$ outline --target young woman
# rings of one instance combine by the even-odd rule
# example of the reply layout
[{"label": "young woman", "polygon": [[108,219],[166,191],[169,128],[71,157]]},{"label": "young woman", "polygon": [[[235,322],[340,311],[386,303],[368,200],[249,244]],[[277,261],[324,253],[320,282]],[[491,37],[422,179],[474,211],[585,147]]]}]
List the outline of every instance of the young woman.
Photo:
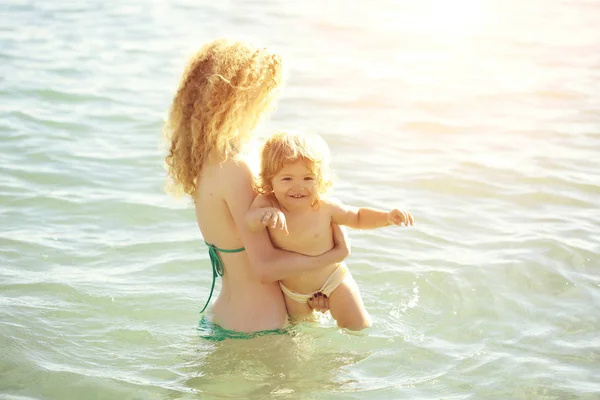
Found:
[{"label": "young woman", "polygon": [[245,42],[224,40],[218,40],[207,44],[188,62],[172,104],[165,130],[170,149],[166,159],[173,191],[190,195],[194,202],[198,225],[207,245],[213,268],[213,281],[218,274],[223,278],[222,289],[214,305],[212,322],[227,330],[241,332],[275,331],[284,328],[288,321],[285,303],[278,281],[305,271],[315,270],[342,261],[350,252],[340,227],[333,226],[334,248],[319,256],[308,256],[273,248],[266,230],[252,231],[244,220],[256,194],[253,188],[253,178],[249,167],[243,156],[245,147],[259,121],[269,112],[281,86],[281,57],[264,48],[257,48]]}]

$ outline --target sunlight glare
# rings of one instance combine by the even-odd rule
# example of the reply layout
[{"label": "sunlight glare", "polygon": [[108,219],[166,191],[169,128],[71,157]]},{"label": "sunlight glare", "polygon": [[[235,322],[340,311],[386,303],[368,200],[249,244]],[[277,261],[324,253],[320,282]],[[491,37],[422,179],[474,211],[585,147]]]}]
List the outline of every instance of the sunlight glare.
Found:
[{"label": "sunlight glare", "polygon": [[450,2],[445,0],[427,0],[418,3],[414,8],[414,12],[409,23],[415,29],[435,34],[454,35],[460,36],[473,34],[483,25],[484,19],[484,13],[481,1],[473,0],[458,0]]}]

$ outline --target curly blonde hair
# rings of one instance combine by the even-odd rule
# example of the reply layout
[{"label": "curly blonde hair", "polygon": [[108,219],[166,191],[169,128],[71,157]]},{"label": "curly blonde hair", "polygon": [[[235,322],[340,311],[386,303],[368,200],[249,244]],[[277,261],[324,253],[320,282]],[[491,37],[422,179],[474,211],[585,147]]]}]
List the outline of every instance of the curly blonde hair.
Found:
[{"label": "curly blonde hair", "polygon": [[273,192],[272,180],[286,164],[302,161],[316,177],[317,183],[317,193],[316,200],[313,206],[318,205],[322,197],[332,185],[330,165],[330,151],[325,141],[319,136],[315,134],[294,134],[281,132],[273,135],[267,139],[262,148],[260,171],[255,187],[257,192],[263,194],[269,194]]},{"label": "curly blonde hair", "polygon": [[242,145],[249,139],[252,132],[260,120],[271,110],[272,104],[278,93],[282,78],[281,57],[265,48],[257,48],[246,42],[221,39],[206,44],[190,60],[181,78],[178,89],[174,97],[164,129],[165,138],[170,145],[165,161],[170,179],[167,190],[178,195],[184,193],[194,197],[201,168],[208,155],[213,151],[224,161],[238,154]]}]

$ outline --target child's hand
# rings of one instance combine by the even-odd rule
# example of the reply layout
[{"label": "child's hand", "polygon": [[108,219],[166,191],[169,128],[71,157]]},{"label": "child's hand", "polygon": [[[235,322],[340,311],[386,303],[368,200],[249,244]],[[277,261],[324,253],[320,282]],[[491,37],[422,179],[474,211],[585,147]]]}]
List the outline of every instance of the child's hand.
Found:
[{"label": "child's hand", "polygon": [[414,219],[412,215],[406,210],[402,210],[394,209],[387,214],[387,220],[388,224],[398,225],[400,226],[403,222],[405,226],[414,225]]},{"label": "child's hand", "polygon": [[287,236],[289,234],[286,223],[286,219],[284,213],[280,210],[271,206],[270,208],[265,208],[260,221],[264,226],[273,228],[274,229],[278,228],[284,231]]}]

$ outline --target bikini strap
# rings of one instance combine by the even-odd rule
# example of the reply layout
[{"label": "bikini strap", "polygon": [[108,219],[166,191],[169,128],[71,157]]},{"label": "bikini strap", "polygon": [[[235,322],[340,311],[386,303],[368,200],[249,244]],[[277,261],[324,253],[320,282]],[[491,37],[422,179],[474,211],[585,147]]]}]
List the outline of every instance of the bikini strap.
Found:
[{"label": "bikini strap", "polygon": [[212,297],[217,276],[223,277],[224,272],[224,268],[223,263],[218,253],[218,252],[229,253],[235,253],[240,252],[245,250],[245,248],[240,248],[231,250],[218,248],[210,243],[205,242],[209,249],[209,255],[211,263],[212,271],[212,281],[210,293],[206,303],[200,312],[203,313],[207,307]]}]

